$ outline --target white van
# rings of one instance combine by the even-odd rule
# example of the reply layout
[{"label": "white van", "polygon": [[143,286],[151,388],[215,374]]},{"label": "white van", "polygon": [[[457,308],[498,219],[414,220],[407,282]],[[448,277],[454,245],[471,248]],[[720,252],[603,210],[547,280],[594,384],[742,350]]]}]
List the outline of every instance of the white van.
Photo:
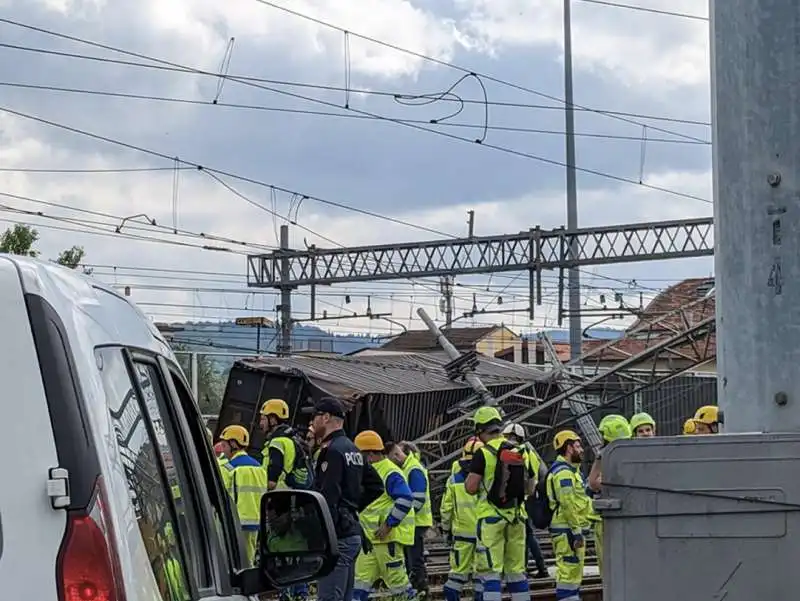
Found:
[{"label": "white van", "polygon": [[[3,429],[0,435],[0,583],[3,599],[29,599],[39,601],[193,601],[198,599],[242,601],[250,596],[324,575],[336,562],[336,541],[326,504],[319,494],[299,491],[271,492],[262,501],[262,547],[259,551],[260,568],[242,569],[238,522],[229,505],[199,411],[169,346],[148,318],[128,300],[94,280],[54,264],[8,255],[0,255],[0,374]],[[266,541],[274,539],[269,521],[276,518],[276,510],[302,517],[303,551],[272,553]]]}]

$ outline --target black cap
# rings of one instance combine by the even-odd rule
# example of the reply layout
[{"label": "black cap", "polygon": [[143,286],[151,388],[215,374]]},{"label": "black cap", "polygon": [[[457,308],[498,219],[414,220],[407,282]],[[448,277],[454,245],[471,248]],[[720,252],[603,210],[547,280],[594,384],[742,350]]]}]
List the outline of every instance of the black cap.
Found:
[{"label": "black cap", "polygon": [[318,414],[327,413],[333,416],[341,418],[345,418],[345,411],[341,402],[337,399],[333,397],[323,397],[314,405],[314,412]]}]

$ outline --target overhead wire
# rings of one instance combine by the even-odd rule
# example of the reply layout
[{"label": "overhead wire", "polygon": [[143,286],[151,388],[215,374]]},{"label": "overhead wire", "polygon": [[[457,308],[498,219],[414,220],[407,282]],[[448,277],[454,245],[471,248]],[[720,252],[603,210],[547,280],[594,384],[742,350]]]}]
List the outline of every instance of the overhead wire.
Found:
[{"label": "overhead wire", "polygon": [[604,0],[575,0],[587,4],[591,4],[620,9],[623,9],[665,16],[677,17],[687,19],[708,22],[709,18],[705,16],[668,10],[664,9],[659,9]]},{"label": "overhead wire", "polygon": [[[488,81],[550,100],[566,106],[569,104],[565,99],[525,86],[441,59],[402,47],[367,35],[356,33],[326,21],[286,7],[267,0],[253,0],[261,4],[316,24],[342,33],[347,32],[349,36],[355,37],[420,59],[464,73],[476,75],[484,80]],[[597,109],[580,105],[575,102],[571,103],[574,108],[591,112],[639,126],[644,124],[619,115],[609,114]],[[668,132],[677,135],[684,135],[674,132]]]},{"label": "overhead wire", "polygon": [[[82,43],[161,64],[187,69],[198,74],[218,77],[219,75],[206,71],[185,66],[175,62],[153,57],[68,35],[2,18],[0,22],[22,27],[58,37]],[[638,180],[603,172],[598,170],[580,167],[576,167],[577,171],[618,182],[630,184],[676,196],[708,203],[710,200],[694,195],[651,184],[641,183]],[[449,139],[475,144],[476,140],[459,136],[451,133],[411,123],[404,123],[390,117],[379,115],[363,110],[350,107],[349,111],[377,118],[413,129],[428,132]],[[258,84],[254,82],[226,75],[226,79],[242,84],[337,109],[343,108],[337,104],[320,99],[307,96]],[[483,142],[479,145],[493,150],[559,167],[566,167],[565,162],[517,150],[494,144]],[[74,131],[75,129],[38,117],[16,111],[7,107],[0,107],[0,110],[25,118],[29,118]],[[447,63],[442,63],[467,73],[474,73],[485,79],[495,80],[510,85],[502,80],[461,68]],[[315,21],[315,19],[306,16],[262,0],[255,0]],[[524,90],[563,102],[563,100],[526,88]],[[615,116],[614,118],[629,122],[640,126],[644,124],[626,118]],[[309,199],[321,202],[325,202],[319,198],[306,195]],[[340,28],[320,21],[326,26],[345,31]],[[231,174],[215,170],[218,174],[231,176]],[[667,132],[676,135],[686,136],[675,132]],[[291,190],[281,189],[281,191],[292,193]],[[411,51],[403,50],[412,54],[418,54]],[[101,139],[102,137],[95,134],[94,137]],[[419,56],[423,58],[431,58],[423,55]],[[659,130],[654,126],[650,127],[654,130]],[[250,179],[239,176],[238,179]],[[356,210],[353,206],[349,210]],[[370,37],[370,41],[376,41]],[[265,185],[263,181],[259,185]]]},{"label": "overhead wire", "polygon": [[[160,102],[244,110],[325,117],[341,118],[372,121],[382,121],[384,117],[351,113],[292,108],[241,103],[219,102],[213,103],[205,100],[103,90],[0,81],[0,87],[5,87],[62,93],[79,94],[151,102]],[[513,126],[432,120],[395,118],[404,123],[502,132],[562,136],[566,134],[563,130],[558,130]],[[587,138],[628,141],[641,143],[641,135],[628,135],[597,132],[576,132],[574,136]],[[649,137],[647,143],[655,143],[700,145],[710,145],[711,141],[699,139],[695,140],[657,137]],[[168,171],[173,168],[161,168]],[[190,166],[181,169],[192,169]]]},{"label": "overhead wire", "polygon": [[[225,78],[239,81],[318,90],[341,92],[369,96],[388,97],[405,106],[420,106],[408,101],[415,100],[434,100],[438,102],[449,102],[463,105],[467,104],[537,110],[552,110],[565,111],[564,106],[469,98],[465,98],[453,93],[446,95],[442,92],[437,92],[418,94],[407,94],[397,91],[350,87],[268,78],[249,75],[226,75]],[[162,71],[219,78],[219,74],[191,67],[151,64],[36,47],[5,43],[0,43],[1,48],[116,65]],[[573,107],[574,112],[589,112],[628,117],[650,121],[660,121],[686,125],[710,127],[710,121],[606,109]],[[200,100],[196,102],[211,105],[235,106],[234,104]],[[663,133],[686,138],[684,133],[666,129]],[[647,124],[639,123],[632,123],[640,127]],[[121,49],[114,49],[118,52],[128,53]],[[148,57],[147,60],[162,60]]]},{"label": "overhead wire", "polygon": [[[5,192],[0,192],[0,196],[20,200],[34,204],[42,205],[114,220],[116,224],[107,224],[100,222],[92,222],[86,219],[82,222],[120,227],[128,230],[153,231],[158,231],[162,233],[214,241],[223,242],[253,249],[255,251],[266,251],[275,250],[275,247],[256,243],[247,242],[229,237],[211,233],[197,232],[159,224],[154,222],[144,224],[140,222],[128,220],[126,217],[109,213],[58,203],[47,201],[33,197]],[[46,218],[62,218],[66,220],[73,220],[68,217],[47,215],[39,212],[34,212],[39,216]]]}]

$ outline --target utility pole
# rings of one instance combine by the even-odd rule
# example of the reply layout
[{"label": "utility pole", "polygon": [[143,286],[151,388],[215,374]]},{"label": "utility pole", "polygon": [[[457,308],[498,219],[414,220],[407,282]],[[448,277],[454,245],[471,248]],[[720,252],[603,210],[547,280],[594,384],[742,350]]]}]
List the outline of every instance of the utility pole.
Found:
[{"label": "utility pole", "polygon": [[[578,227],[578,219],[575,144],[573,77],[572,68],[571,0],[564,0],[563,6],[564,60],[565,122],[567,220],[567,231],[575,231]],[[570,314],[569,323],[570,358],[573,362],[582,355],[582,331],[580,313],[580,276],[578,267],[571,267],[568,271],[568,305]],[[572,261],[577,258],[578,252],[577,246],[574,239],[569,248],[569,257]]]},{"label": "utility pole", "polygon": [[800,346],[797,332],[800,325],[800,280],[796,276],[800,267],[800,61],[800,24],[796,0],[711,0],[712,112],[713,121],[716,308],[722,344],[718,344],[718,377],[719,403],[724,412],[725,432],[800,432]]},{"label": "utility pole", "polygon": [[453,303],[453,290],[454,276],[446,275],[440,277],[440,291],[442,295],[441,302],[441,310],[445,317],[445,321],[446,327],[450,327],[452,323],[454,310]]},{"label": "utility pole", "polygon": [[[291,351],[292,316],[291,305],[291,294],[292,286],[288,283],[290,279],[290,261],[286,256],[281,260],[280,273],[280,278],[281,284],[279,288],[281,296],[280,313],[280,332],[279,343],[276,350],[278,356],[288,356]],[[288,251],[290,247],[289,242],[289,230],[288,225],[280,225],[280,247],[282,251]]]},{"label": "utility pole", "polygon": [[724,418],[723,435],[665,437],[615,442],[602,452],[603,490],[595,505],[603,517],[605,550],[611,560],[604,563],[604,598],[673,601],[788,599],[797,597],[800,575],[794,568],[800,547],[796,531],[799,490],[796,474],[800,468],[800,350],[797,333],[800,323],[800,238],[800,28],[796,0],[710,0],[712,99],[718,395]]}]

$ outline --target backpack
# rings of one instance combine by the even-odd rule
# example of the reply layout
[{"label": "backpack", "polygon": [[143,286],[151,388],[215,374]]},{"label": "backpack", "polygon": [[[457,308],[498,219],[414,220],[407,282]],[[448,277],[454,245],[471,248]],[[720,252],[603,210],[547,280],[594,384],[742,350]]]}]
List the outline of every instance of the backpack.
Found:
[{"label": "backpack", "polygon": [[525,502],[528,477],[525,449],[521,446],[516,446],[509,442],[504,440],[497,449],[487,445],[483,447],[496,457],[494,476],[491,487],[487,492],[487,500],[498,509],[510,509],[520,506]]},{"label": "backpack", "polygon": [[279,437],[289,438],[294,445],[295,455],[293,466],[288,467],[284,464],[284,471],[286,486],[292,489],[312,490],[314,481],[314,468],[312,460],[307,452],[303,441],[300,440],[296,432],[292,428],[285,427],[277,431],[270,438],[267,443],[274,438]]},{"label": "backpack", "polygon": [[304,444],[297,440],[296,435],[291,438],[295,448],[295,457],[294,464],[290,472],[286,474],[286,483],[291,489],[312,490],[314,482],[314,466],[310,456],[306,451]]},{"label": "backpack", "polygon": [[557,500],[554,507],[550,508],[550,496],[548,493],[548,476],[562,470],[565,467],[554,464],[551,468],[547,470],[547,475],[538,481],[533,494],[527,501],[526,505],[529,517],[535,528],[544,530],[550,527],[555,512],[558,508],[558,502]]}]

